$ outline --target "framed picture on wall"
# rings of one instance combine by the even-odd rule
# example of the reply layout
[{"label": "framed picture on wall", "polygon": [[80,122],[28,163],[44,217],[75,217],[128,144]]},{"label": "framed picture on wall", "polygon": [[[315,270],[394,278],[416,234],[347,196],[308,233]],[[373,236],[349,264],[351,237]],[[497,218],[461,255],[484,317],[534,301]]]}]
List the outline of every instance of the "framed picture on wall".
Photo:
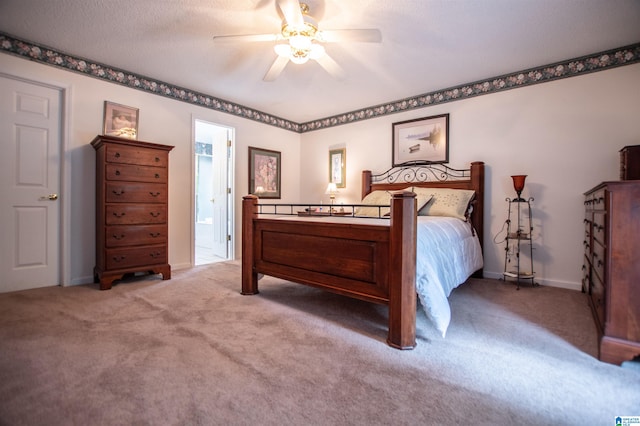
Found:
[{"label": "framed picture on wall", "polygon": [[249,147],[249,193],[257,196],[261,198],[272,199],[281,199],[281,152],[269,150],[253,147]]},{"label": "framed picture on wall", "polygon": [[346,184],[346,148],[330,150],[329,155],[329,183],[335,183],[337,188],[345,188]]},{"label": "framed picture on wall", "polygon": [[440,163],[448,163],[449,159],[449,114],[444,114],[429,117],[393,123],[393,127],[392,166],[397,166],[409,163],[417,164]]},{"label": "framed picture on wall", "polygon": [[122,137],[132,139],[137,139],[139,115],[139,109],[105,101],[104,103],[103,134],[105,135]]}]

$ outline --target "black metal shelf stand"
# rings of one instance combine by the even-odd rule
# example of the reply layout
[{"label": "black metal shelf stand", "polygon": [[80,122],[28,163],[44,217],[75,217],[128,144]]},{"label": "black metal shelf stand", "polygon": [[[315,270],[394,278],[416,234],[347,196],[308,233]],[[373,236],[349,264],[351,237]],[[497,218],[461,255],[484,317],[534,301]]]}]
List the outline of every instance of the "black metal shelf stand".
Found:
[{"label": "black metal shelf stand", "polygon": [[[531,203],[535,200],[532,198],[526,199],[518,197],[514,199],[506,198],[508,204],[507,234],[505,240],[505,265],[503,275],[505,282],[508,278],[515,279],[518,291],[520,288],[520,283],[529,281],[533,287],[538,285],[535,281],[535,273],[533,268],[532,217]],[[528,255],[530,263],[530,267],[529,271],[523,271],[520,253],[527,247],[522,247],[523,243],[528,245]],[[511,265],[511,258],[510,254],[512,250],[515,255],[515,265]],[[512,215],[516,216],[514,221]]]}]

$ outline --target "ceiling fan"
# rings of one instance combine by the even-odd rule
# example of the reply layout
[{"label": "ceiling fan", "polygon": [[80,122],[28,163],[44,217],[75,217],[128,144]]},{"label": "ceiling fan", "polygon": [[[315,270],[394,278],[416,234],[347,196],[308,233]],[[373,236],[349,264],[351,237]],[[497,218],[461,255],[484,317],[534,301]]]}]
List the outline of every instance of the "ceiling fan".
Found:
[{"label": "ceiling fan", "polygon": [[272,81],[276,79],[290,61],[296,64],[306,63],[309,59],[313,59],[335,78],[341,78],[345,75],[340,65],[327,54],[323,44],[331,42],[381,42],[381,32],[377,29],[358,29],[320,30],[316,21],[309,13],[309,6],[297,0],[277,0],[276,2],[284,17],[280,33],[274,34],[240,35],[214,36],[214,42],[276,42],[274,47],[277,57],[263,79],[265,81]]}]

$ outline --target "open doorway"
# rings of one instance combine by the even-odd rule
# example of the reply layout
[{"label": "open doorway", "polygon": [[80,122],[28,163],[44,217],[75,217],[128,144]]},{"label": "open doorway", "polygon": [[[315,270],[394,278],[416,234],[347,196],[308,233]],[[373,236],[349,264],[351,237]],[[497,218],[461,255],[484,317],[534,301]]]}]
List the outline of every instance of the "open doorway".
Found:
[{"label": "open doorway", "polygon": [[234,129],[201,120],[195,119],[194,124],[195,185],[194,202],[194,265],[201,265],[230,259],[232,251],[232,244],[231,233],[233,216],[231,198],[232,169],[231,152],[233,133]]}]

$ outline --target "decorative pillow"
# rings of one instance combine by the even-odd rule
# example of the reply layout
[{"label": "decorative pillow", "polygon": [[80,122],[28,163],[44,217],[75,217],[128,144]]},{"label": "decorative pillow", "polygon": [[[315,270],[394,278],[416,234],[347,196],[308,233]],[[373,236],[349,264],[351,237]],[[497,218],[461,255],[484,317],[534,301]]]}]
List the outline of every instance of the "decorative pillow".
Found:
[{"label": "decorative pillow", "polygon": [[[380,205],[389,206],[391,194],[387,191],[378,190],[367,194],[360,204],[371,205]],[[355,209],[354,216],[360,216],[381,217],[390,214],[390,207],[359,207]]]},{"label": "decorative pillow", "polygon": [[421,211],[427,204],[431,202],[433,198],[433,194],[427,193],[423,191],[417,192],[413,191],[416,193],[416,206],[419,216]]},{"label": "decorative pillow", "polygon": [[418,211],[418,215],[427,216],[440,216],[455,217],[466,221],[469,207],[475,195],[475,191],[471,190],[444,188],[426,188],[414,187],[413,190],[418,197],[432,197],[428,203],[423,208]]},{"label": "decorative pillow", "polygon": [[[383,205],[385,206],[390,205],[391,193],[387,191],[374,191],[369,194],[362,200],[361,204],[376,205]],[[375,217],[390,216],[390,207],[379,208],[377,207],[358,207],[355,212],[355,216],[371,216]],[[432,195],[428,194],[416,194],[416,207],[419,212],[432,199]]]}]

